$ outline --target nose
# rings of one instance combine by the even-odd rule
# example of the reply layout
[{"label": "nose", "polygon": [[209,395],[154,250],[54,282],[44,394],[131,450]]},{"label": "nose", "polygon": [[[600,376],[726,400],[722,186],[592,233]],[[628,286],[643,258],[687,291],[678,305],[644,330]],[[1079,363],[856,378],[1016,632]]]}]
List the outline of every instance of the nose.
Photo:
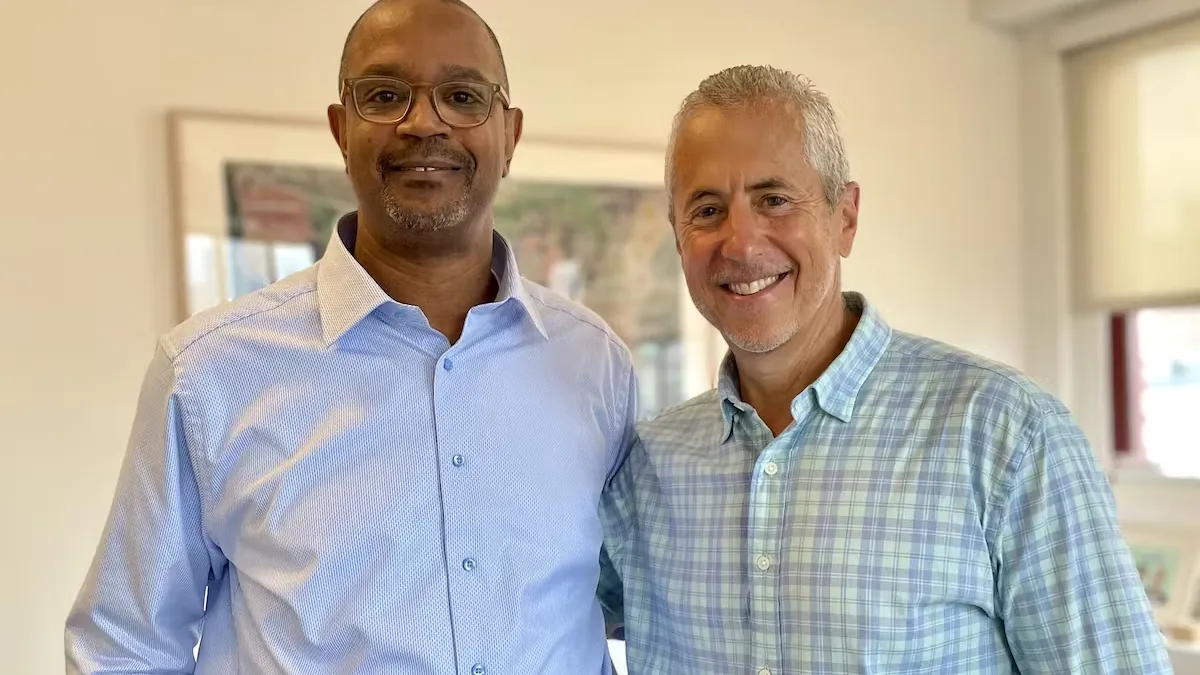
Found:
[{"label": "nose", "polygon": [[401,136],[410,136],[422,139],[435,136],[445,136],[449,134],[451,128],[438,115],[430,96],[417,90],[413,95],[411,107],[404,119],[397,126],[397,134]]},{"label": "nose", "polygon": [[738,199],[731,204],[723,228],[725,235],[722,244],[722,254],[726,259],[743,262],[748,262],[757,258],[762,251],[764,242],[763,224],[746,201]]}]

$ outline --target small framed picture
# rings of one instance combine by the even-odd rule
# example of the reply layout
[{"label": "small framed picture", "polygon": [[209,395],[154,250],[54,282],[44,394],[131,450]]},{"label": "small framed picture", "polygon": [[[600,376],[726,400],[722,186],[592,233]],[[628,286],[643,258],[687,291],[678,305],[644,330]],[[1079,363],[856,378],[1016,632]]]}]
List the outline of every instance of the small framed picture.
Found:
[{"label": "small framed picture", "polygon": [[1189,603],[1186,615],[1187,621],[1200,626],[1200,564],[1194,572],[1190,591],[1188,595]]},{"label": "small framed picture", "polygon": [[1167,608],[1173,604],[1175,592],[1180,585],[1179,564],[1180,566],[1181,548],[1172,546],[1131,546],[1131,550],[1148,598],[1155,609]]},{"label": "small framed picture", "polygon": [[1156,618],[1162,627],[1174,626],[1200,620],[1200,542],[1195,531],[1179,527],[1138,524],[1137,526],[1123,525],[1122,529]]}]

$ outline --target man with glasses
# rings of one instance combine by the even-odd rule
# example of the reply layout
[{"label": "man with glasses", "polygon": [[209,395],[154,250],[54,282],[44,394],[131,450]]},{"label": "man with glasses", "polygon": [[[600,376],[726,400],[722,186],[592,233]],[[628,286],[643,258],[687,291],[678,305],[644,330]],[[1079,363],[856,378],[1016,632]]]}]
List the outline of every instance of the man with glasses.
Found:
[{"label": "man with glasses", "polygon": [[600,493],[626,446],[637,405],[631,359],[625,347],[596,315],[521,279],[509,244],[493,232],[492,203],[521,135],[521,112],[510,106],[501,51],[489,28],[465,4],[444,0],[382,0],[367,11],[348,36],[339,81],[341,100],[327,112],[360,208],[340,221],[324,258],[311,269],[188,321],[162,338],[147,375],[126,459],[100,549],[66,625],[67,670],[72,673],[327,673],[443,675],[607,673],[610,669],[597,590],[602,532],[597,511]]}]

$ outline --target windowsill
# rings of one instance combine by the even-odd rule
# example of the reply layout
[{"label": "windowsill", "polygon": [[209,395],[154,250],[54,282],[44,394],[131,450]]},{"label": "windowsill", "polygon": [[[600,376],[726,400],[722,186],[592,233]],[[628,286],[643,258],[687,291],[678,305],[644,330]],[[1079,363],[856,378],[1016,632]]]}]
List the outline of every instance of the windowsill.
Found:
[{"label": "windowsill", "polygon": [[1194,643],[1182,643],[1169,641],[1167,646],[1173,668],[1177,675],[1200,675],[1200,644]]},{"label": "windowsill", "polygon": [[1200,513],[1200,479],[1190,478],[1176,478],[1164,476],[1155,467],[1144,462],[1129,461],[1119,464],[1108,472],[1116,500],[1120,519],[1123,523],[1132,524],[1175,527],[1193,531],[1200,530],[1195,514]]},{"label": "windowsill", "polygon": [[1113,461],[1112,467],[1109,471],[1110,480],[1115,484],[1150,485],[1166,485],[1194,489],[1200,489],[1200,477],[1172,476],[1166,475],[1155,465],[1143,459],[1135,457],[1126,458],[1120,457]]},{"label": "windowsill", "polygon": [[1168,649],[1175,652],[1190,654],[1200,657],[1200,642],[1196,642],[1186,643],[1172,640],[1168,640],[1167,643]]}]

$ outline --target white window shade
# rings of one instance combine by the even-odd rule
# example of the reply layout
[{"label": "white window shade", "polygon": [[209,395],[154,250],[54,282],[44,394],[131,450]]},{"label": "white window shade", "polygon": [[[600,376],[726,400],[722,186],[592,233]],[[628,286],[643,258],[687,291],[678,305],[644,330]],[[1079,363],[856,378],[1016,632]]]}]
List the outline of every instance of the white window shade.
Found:
[{"label": "white window shade", "polygon": [[1120,310],[1141,307],[1200,302],[1200,17],[1188,21],[1073,53],[1066,58],[1069,124],[1071,130],[1073,233],[1076,296],[1082,309]]}]

